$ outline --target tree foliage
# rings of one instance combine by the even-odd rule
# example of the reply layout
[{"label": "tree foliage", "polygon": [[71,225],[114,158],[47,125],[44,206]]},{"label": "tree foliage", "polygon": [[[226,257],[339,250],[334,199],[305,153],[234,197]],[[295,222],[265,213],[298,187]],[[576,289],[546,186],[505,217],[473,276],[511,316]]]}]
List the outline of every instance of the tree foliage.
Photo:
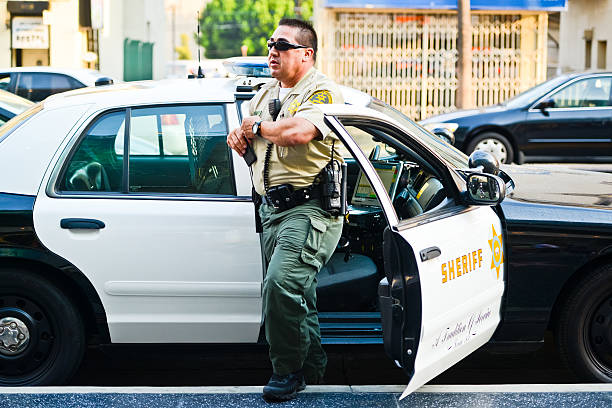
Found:
[{"label": "tree foliage", "polygon": [[266,43],[281,18],[299,18],[310,21],[313,12],[312,8],[313,0],[211,0],[203,10],[200,21],[201,33],[199,42],[205,49],[205,58],[224,58],[241,55],[241,45],[247,45],[249,55],[267,55]]},{"label": "tree foliage", "polygon": [[180,60],[191,60],[192,56],[191,51],[189,45],[189,37],[187,33],[182,33],[180,36],[181,41],[181,45],[175,47],[175,51],[177,52],[179,61]]}]

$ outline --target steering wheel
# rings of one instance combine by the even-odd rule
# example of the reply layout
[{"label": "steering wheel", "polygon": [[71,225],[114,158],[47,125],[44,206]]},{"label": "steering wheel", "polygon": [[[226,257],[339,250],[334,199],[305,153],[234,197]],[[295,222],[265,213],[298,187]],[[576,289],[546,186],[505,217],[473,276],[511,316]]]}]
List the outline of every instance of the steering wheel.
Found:
[{"label": "steering wheel", "polygon": [[375,146],[372,150],[369,156],[369,160],[371,161],[375,161],[379,159],[380,155],[380,149],[381,151],[380,145],[375,145]]},{"label": "steering wheel", "polygon": [[401,220],[413,217],[422,213],[423,213],[423,209],[420,204],[415,197],[415,193],[411,187],[406,186],[398,193],[393,201],[393,205],[398,215]]}]

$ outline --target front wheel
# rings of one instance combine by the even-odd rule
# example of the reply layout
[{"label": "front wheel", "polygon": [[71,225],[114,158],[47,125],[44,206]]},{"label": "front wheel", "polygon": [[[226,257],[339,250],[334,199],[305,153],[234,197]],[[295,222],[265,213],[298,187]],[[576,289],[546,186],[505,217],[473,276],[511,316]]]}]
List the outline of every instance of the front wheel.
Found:
[{"label": "front wheel", "polygon": [[85,348],[85,337],[83,324],[79,312],[62,291],[49,281],[29,271],[20,269],[0,269],[0,386],[59,385],[68,380],[77,369],[82,359]]},{"label": "front wheel", "polygon": [[481,150],[489,152],[498,160],[500,164],[507,164],[512,163],[514,156],[514,152],[510,141],[504,136],[495,132],[485,132],[475,136],[469,143],[465,152],[469,155],[476,150]]},{"label": "front wheel", "polygon": [[606,265],[599,268],[578,283],[569,296],[560,314],[555,335],[561,356],[563,360],[582,381],[612,382],[612,265]]}]

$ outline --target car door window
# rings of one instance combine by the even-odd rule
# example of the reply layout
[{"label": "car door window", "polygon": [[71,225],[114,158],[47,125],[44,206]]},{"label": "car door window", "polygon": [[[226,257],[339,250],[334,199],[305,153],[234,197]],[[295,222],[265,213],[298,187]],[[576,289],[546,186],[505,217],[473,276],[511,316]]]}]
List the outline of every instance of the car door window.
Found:
[{"label": "car door window", "polygon": [[116,139],[124,139],[124,131],[125,111],[116,111],[102,115],[86,130],[77,148],[71,156],[61,175],[59,186],[60,191],[73,192],[120,192],[122,187],[123,167],[123,157],[115,152]]},{"label": "car door window", "polygon": [[69,192],[89,192],[100,191],[109,192],[150,193],[232,195],[236,194],[231,161],[231,153],[226,143],[227,125],[224,105],[180,105],[130,109],[128,166],[129,170],[129,188],[123,186],[124,137],[125,133],[125,111],[116,111],[100,116],[86,131],[66,166],[60,181],[59,190]]},{"label": "car door window", "polygon": [[[199,106],[172,106],[132,109],[130,131],[130,192],[142,193],[147,192],[162,193],[236,195],[231,166],[231,154],[226,143],[227,129],[224,105],[201,105]],[[116,140],[115,150],[118,155],[123,154],[123,140]]]},{"label": "car door window", "polygon": [[569,85],[558,92],[552,95],[551,99],[554,101],[554,108],[570,108],[593,107],[602,107],[611,106],[610,97],[612,77],[594,77],[577,81]]},{"label": "car door window", "polygon": [[33,101],[40,101],[53,94],[62,92],[77,88],[83,87],[83,85],[65,75],[48,73],[32,73],[24,72],[19,74],[16,93],[18,95]]},{"label": "car door window", "polygon": [[[444,186],[442,176],[420,155],[394,137],[393,132],[388,131],[381,126],[352,126],[346,122],[344,127],[359,146],[363,153],[368,156],[392,203],[399,220],[409,219],[436,209],[447,201],[448,192]],[[370,182],[363,172],[359,170],[357,165],[353,163],[354,169],[349,165],[347,187],[347,197],[353,207],[374,207],[379,206],[379,201]]]}]

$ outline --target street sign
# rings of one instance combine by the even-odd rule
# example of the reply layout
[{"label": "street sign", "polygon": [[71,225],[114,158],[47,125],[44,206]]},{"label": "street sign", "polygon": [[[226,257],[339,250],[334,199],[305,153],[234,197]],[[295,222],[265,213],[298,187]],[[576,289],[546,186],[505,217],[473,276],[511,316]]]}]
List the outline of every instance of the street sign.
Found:
[{"label": "street sign", "polygon": [[12,19],[12,48],[17,49],[49,49],[49,35],[48,26],[43,23],[43,17],[23,17],[19,16]]}]

